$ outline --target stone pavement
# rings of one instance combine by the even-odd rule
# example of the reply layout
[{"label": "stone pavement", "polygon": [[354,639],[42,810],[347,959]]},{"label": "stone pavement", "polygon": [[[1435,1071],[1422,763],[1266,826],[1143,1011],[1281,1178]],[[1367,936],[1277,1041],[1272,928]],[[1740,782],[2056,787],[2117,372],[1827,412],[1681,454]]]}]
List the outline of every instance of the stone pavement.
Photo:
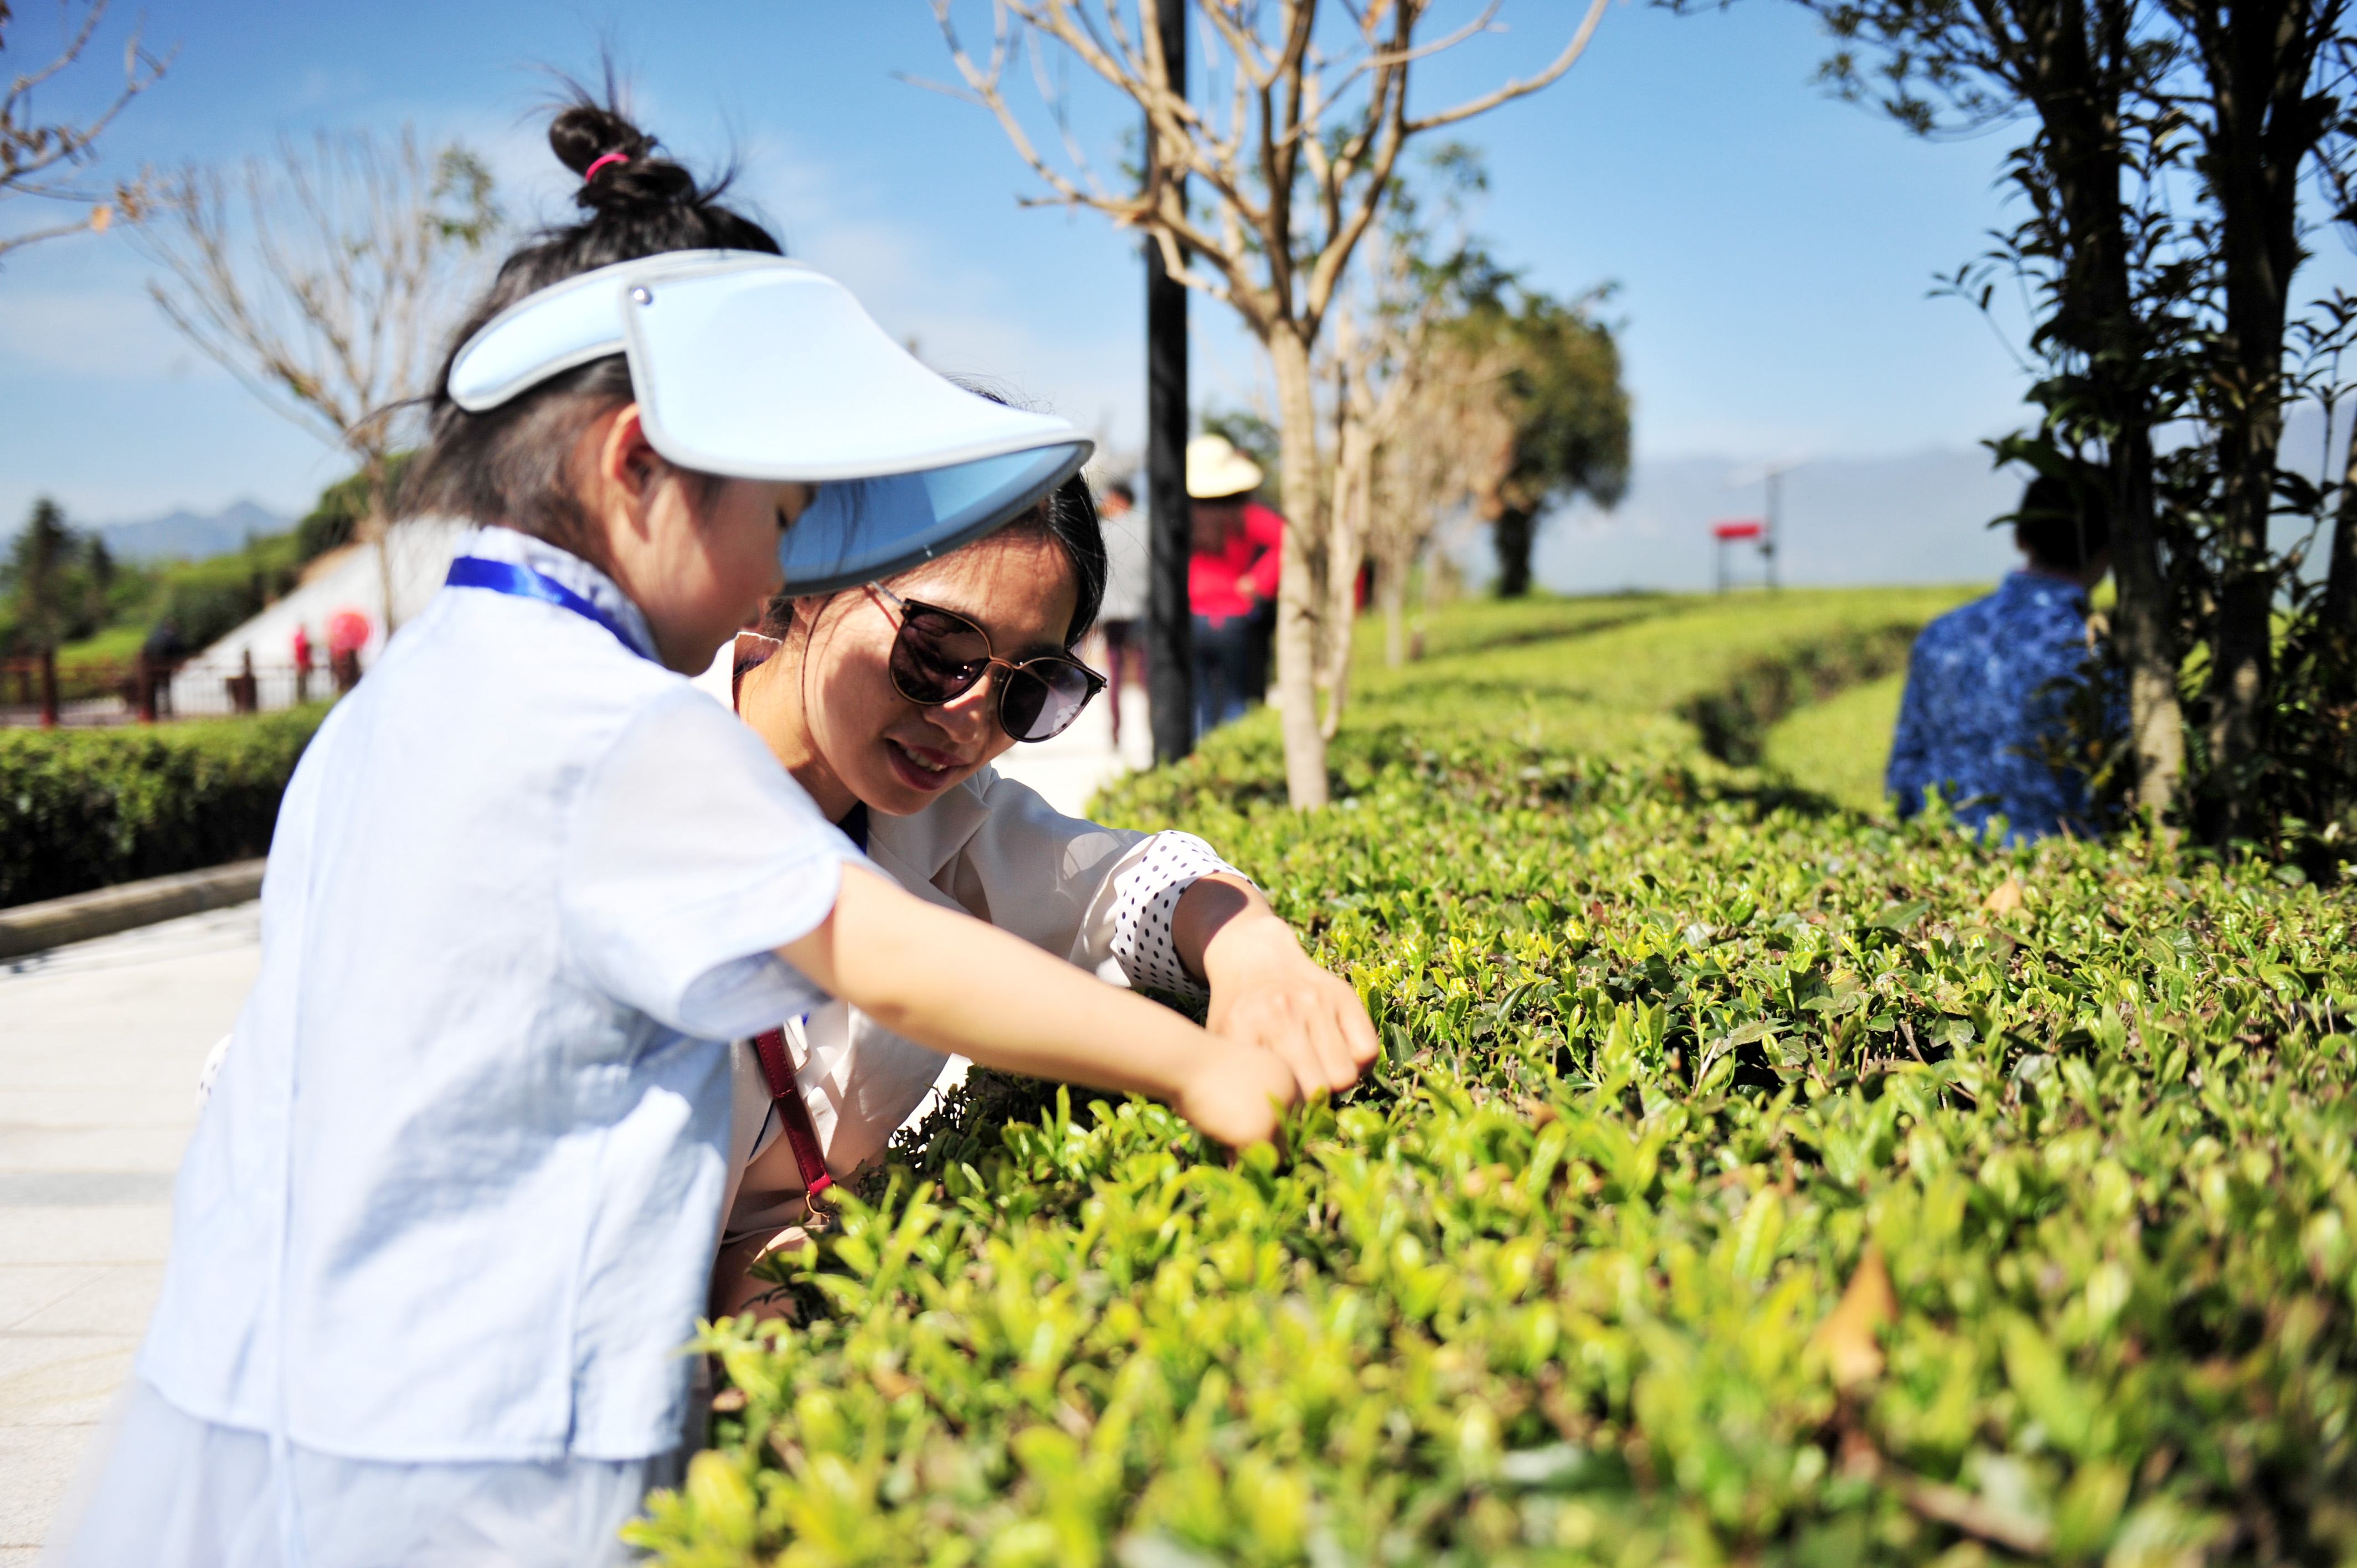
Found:
[{"label": "stone pavement", "polygon": [[[159,1288],[168,1240],[170,1182],[195,1120],[194,1087],[206,1051],[230,1027],[259,969],[259,906],[250,903],[0,963],[0,1568],[30,1568],[64,1488],[128,1366]],[[1077,814],[1096,788],[1151,757],[1148,717],[1142,693],[1125,693],[1121,748],[1114,750],[1107,705],[1100,703],[1066,736],[1006,753],[1000,769],[1034,786],[1060,810]]]},{"label": "stone pavement", "polygon": [[168,1240],[170,1185],[196,1116],[193,1088],[207,1049],[229,1029],[259,968],[258,904],[246,903],[0,964],[0,1568],[32,1564],[63,1489],[128,1366],[158,1290]]}]

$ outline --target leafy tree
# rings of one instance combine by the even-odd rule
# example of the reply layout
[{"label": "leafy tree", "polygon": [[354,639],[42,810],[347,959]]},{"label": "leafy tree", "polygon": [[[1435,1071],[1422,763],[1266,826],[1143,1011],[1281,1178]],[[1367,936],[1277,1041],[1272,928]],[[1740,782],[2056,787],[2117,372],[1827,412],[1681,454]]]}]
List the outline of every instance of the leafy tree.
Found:
[{"label": "leafy tree", "polygon": [[[2306,624],[2357,619],[2357,591],[2320,597],[2303,585],[2298,568],[2320,529],[2332,532],[2334,559],[2357,558],[2357,510],[2285,467],[2278,449],[2287,403],[2333,390],[2314,378],[2357,333],[2348,311],[2297,310],[2294,285],[2312,229],[2300,211],[2301,183],[2314,171],[2346,199],[2352,134],[2347,0],[1796,0],[1825,20],[1838,45],[1822,74],[1838,93],[1882,108],[1919,135],[1943,134],[2021,118],[2031,131],[2004,166],[2029,214],[1980,263],[1960,269],[1948,286],[1986,307],[2001,274],[2024,283],[2036,318],[2029,344],[2043,372],[2028,395],[2041,413],[2037,427],[1998,445],[1998,454],[2061,473],[2093,459],[2108,467],[2118,595],[2110,649],[2128,677],[2133,799],[2155,819],[2194,822],[2215,845],[2307,832],[2319,801],[2347,809],[2347,788],[2317,786],[2347,748],[2316,727],[2281,718],[2348,700],[2348,661],[2330,658]],[[2287,512],[2309,520],[2309,539],[2287,551],[2270,548],[2269,527]],[[2152,432],[2174,421],[2196,439],[2156,455]],[[2298,660],[2278,666],[2278,630],[2288,617]]]},{"label": "leafy tree", "polygon": [[7,606],[12,647],[21,653],[52,653],[63,645],[91,635],[107,620],[117,568],[102,540],[71,529],[57,502],[46,497],[37,499],[27,521],[10,542],[5,562],[0,564],[0,596]]},{"label": "leafy tree", "polygon": [[1497,592],[1505,598],[1528,593],[1537,521],[1544,509],[1584,493],[1609,510],[1625,494],[1630,465],[1631,406],[1613,331],[1592,314],[1604,290],[1566,304],[1520,285],[1512,274],[1500,273],[1474,289],[1465,314],[1444,329],[1464,359],[1494,362],[1498,404],[1512,434],[1478,492],[1478,508],[1492,527],[1500,574]]}]

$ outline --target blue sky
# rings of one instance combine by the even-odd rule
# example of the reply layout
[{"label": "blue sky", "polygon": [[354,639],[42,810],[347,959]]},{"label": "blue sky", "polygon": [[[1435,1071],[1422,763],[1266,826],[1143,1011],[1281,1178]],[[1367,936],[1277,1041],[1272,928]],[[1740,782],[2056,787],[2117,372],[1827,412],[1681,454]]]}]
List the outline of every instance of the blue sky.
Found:
[{"label": "blue sky", "polygon": [[[168,77],[119,122],[101,172],[265,152],[283,133],[412,122],[427,136],[464,138],[490,156],[512,209],[554,216],[569,187],[544,145],[545,66],[591,71],[605,40],[630,72],[642,122],[691,160],[740,157],[743,193],[802,257],[834,272],[941,368],[993,376],[1127,446],[1140,435],[1142,291],[1134,252],[1100,218],[1017,206],[1033,183],[983,111],[895,80],[896,71],[945,79],[952,69],[924,0],[762,0],[684,6],[421,0],[399,7],[150,0],[147,38],[180,50]],[[1929,145],[1811,86],[1825,41],[1798,7],[1760,0],[1687,18],[1623,0],[1609,10],[1587,57],[1549,91],[1462,128],[1488,154],[1492,188],[1477,223],[1503,260],[1563,294],[1615,283],[1641,456],[1870,457],[1970,444],[2017,423],[2022,378],[2000,337],[1963,304],[1927,297],[1933,275],[1976,253],[2005,210],[1993,179],[2007,134]],[[343,470],[335,458],[177,340],[143,292],[148,268],[118,232],[17,252],[0,270],[0,527],[48,492],[84,521],[111,521],[247,497],[292,511]],[[1577,13],[1560,0],[1507,0],[1503,32],[1426,68],[1415,96],[1429,106],[1537,67],[1560,46]],[[1213,303],[1198,301],[1194,366],[1198,403],[1249,404],[1258,375],[1255,352]],[[1106,97],[1081,95],[1081,130],[1103,156],[1124,117]],[[10,31],[10,69],[35,53],[54,14],[33,4]],[[964,26],[986,30],[986,7],[965,0]],[[0,222],[30,220],[20,201]]]}]

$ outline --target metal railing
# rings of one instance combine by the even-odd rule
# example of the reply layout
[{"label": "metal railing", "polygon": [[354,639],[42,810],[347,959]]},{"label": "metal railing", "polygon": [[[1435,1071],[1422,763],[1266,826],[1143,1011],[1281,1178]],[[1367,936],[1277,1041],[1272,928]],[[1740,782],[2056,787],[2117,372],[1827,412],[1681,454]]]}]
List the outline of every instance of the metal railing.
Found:
[{"label": "metal railing", "polygon": [[143,655],[136,660],[59,662],[50,654],[0,659],[0,727],[93,727],[181,717],[217,716],[278,711],[350,689],[361,673],[355,658],[349,654],[300,670],[292,663],[255,667],[250,657],[231,669]]}]

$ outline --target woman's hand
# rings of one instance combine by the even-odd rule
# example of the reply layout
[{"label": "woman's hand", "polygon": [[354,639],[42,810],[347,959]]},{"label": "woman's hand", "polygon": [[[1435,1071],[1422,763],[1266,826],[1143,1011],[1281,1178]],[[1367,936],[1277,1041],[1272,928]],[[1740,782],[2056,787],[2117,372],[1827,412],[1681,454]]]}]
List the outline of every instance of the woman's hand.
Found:
[{"label": "woman's hand", "polygon": [[1337,1092],[1351,1086],[1379,1053],[1379,1042],[1364,1008],[1351,986],[1308,959],[1295,935],[1254,889],[1234,878],[1216,875],[1196,882],[1182,897],[1176,912],[1174,935],[1182,959],[1204,976],[1211,990],[1207,1026],[1212,1033],[1272,1052],[1290,1069],[1304,1095],[1321,1087]]}]

